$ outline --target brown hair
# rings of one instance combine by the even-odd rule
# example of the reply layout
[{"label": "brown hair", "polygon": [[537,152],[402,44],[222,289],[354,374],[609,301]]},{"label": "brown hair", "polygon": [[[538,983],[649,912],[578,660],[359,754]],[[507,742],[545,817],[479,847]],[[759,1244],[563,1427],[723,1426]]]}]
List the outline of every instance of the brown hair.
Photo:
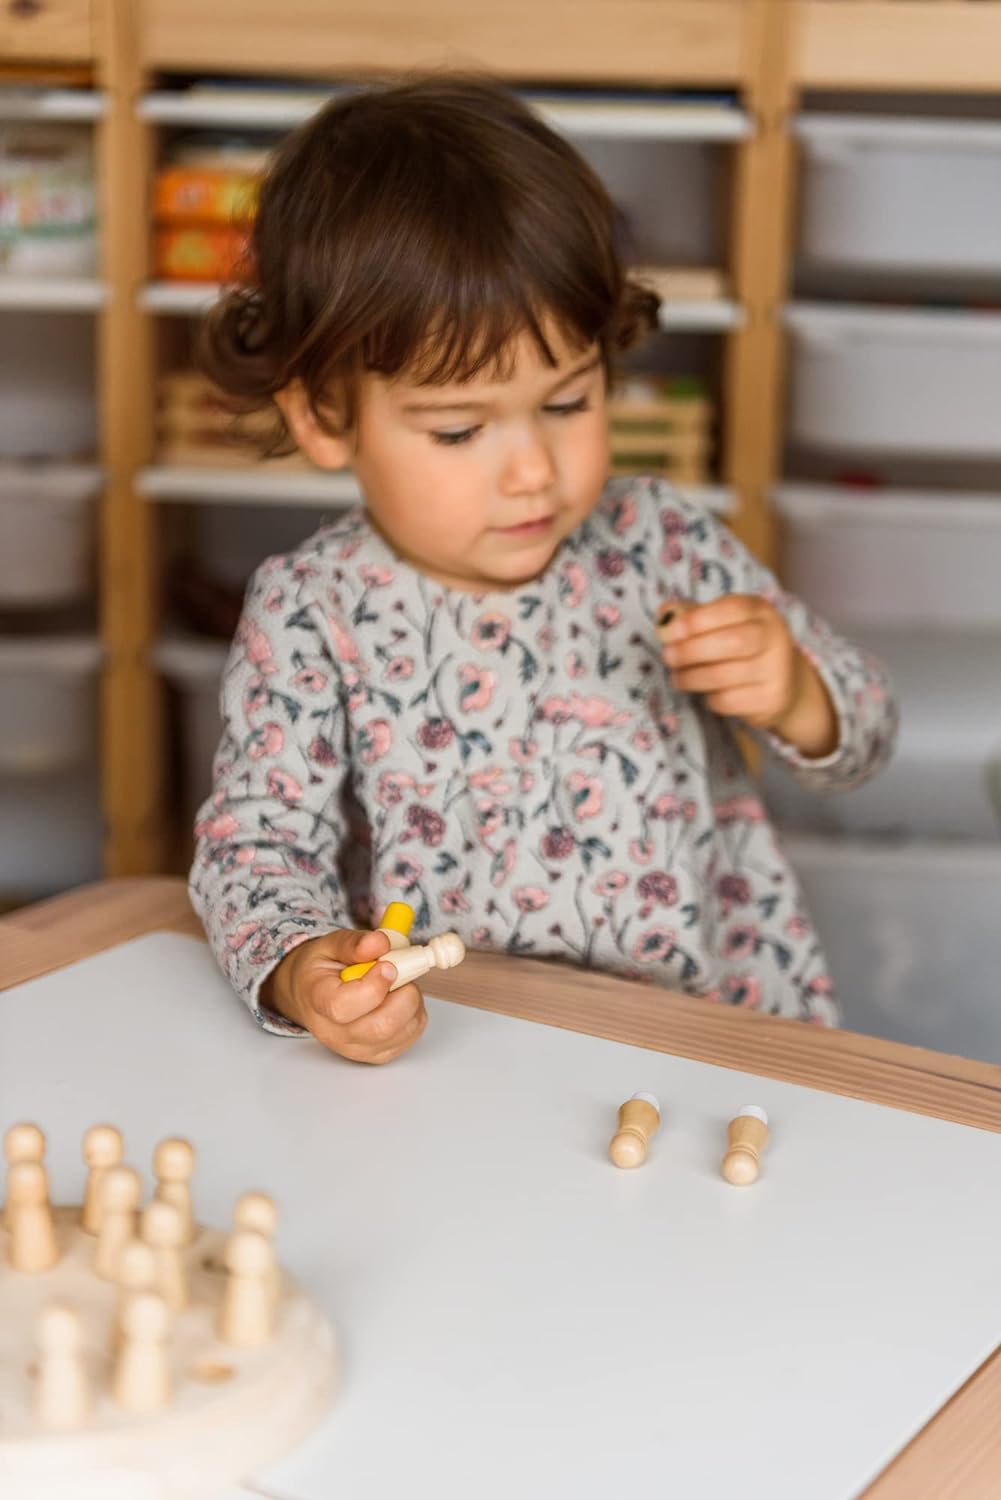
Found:
[{"label": "brown hair", "polygon": [[606,365],[655,323],[658,302],[653,293],[627,282],[615,246],[615,209],[601,181],[575,150],[507,90],[491,81],[450,76],[433,76],[337,98],[286,140],[263,182],[246,281],[225,295],[209,317],[202,339],[201,362],[206,372],[245,412],[271,405],[275,394],[298,379],[317,417],[334,397],[338,426],[354,422],[359,377],[367,370],[391,378],[406,371],[427,385],[468,379],[487,367],[502,369],[514,335],[528,330],[548,363],[556,363],[544,331],[550,319],[565,338],[584,347],[598,343]]}]

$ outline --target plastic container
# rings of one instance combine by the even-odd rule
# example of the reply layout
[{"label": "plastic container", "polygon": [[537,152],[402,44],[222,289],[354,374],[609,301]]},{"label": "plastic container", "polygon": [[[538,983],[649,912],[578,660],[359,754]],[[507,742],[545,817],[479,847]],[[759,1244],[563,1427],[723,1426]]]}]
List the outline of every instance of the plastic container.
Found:
[{"label": "plastic container", "polygon": [[794,124],[805,158],[800,201],[800,249],[805,265],[850,271],[893,271],[999,275],[998,247],[1001,243],[1001,122],[990,121],[902,118],[837,115],[801,115]]},{"label": "plastic container", "polygon": [[853,841],[786,839],[786,849],[802,881],[828,957],[848,1028],[899,1041],[999,1063],[1001,1059],[1001,1000],[997,960],[997,915],[1001,907],[1001,850],[920,842],[891,849]]},{"label": "plastic container", "polygon": [[162,640],[154,650],[154,662],[173,690],[178,700],[183,803],[186,815],[192,817],[210,790],[212,762],[221,737],[222,727],[219,706],[220,683],[229,648],[225,643],[207,639],[177,638]]},{"label": "plastic container", "polygon": [[762,772],[765,797],[774,818],[782,826],[809,831],[979,840],[1001,839],[1001,643],[996,632],[951,635],[929,632],[866,632],[861,641],[890,668],[902,717],[896,752],[889,766],[861,788],[824,797],[805,791],[769,756]]},{"label": "plastic container", "polygon": [[1001,627],[1001,496],[919,491],[855,491],[835,486],[792,484],[778,487],[773,500],[782,522],[781,575],[786,586],[826,617],[848,628],[897,626],[965,628]]},{"label": "plastic container", "polygon": [[787,308],[783,317],[791,335],[790,439],[805,448],[862,455],[952,455],[960,458],[1001,457],[998,393],[1001,388],[1001,314],[960,311],[920,310],[840,304],[798,303]]},{"label": "plastic container", "polygon": [[87,127],[41,123],[9,122],[0,125],[0,273],[27,277],[48,276],[93,276],[97,270],[97,253],[93,132]]},{"label": "plastic container", "polygon": [[0,718],[0,777],[41,777],[81,766],[93,759],[97,737],[98,677],[102,650],[97,640],[84,637],[8,637],[0,639],[0,695],[5,710]]},{"label": "plastic container", "polygon": [[51,465],[27,466],[0,464],[0,609],[33,609],[71,603],[87,595],[92,585],[95,502],[102,478],[98,469]]},{"label": "plastic container", "polygon": [[0,322],[0,453],[6,459],[31,458],[90,458],[97,446],[95,321],[88,313],[50,313],[4,311]]}]

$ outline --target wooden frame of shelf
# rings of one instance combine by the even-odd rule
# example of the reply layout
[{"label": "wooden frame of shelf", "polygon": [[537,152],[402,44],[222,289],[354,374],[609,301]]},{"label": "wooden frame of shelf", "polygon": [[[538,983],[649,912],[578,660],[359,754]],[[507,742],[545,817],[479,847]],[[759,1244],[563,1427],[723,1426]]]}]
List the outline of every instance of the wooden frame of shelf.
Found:
[{"label": "wooden frame of shelf", "polygon": [[789,19],[795,30],[793,69],[796,84],[803,89],[963,92],[1001,91],[1001,0],[881,0],[795,0]]}]

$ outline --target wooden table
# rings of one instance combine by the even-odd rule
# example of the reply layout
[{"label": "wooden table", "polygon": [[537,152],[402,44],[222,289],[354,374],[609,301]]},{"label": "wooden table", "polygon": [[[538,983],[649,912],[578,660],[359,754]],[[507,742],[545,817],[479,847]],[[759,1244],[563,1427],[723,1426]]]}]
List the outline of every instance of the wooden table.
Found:
[{"label": "wooden table", "polygon": [[[473,953],[463,967],[461,980],[451,973],[435,974],[435,993],[468,1004],[679,1055],[1001,1132],[1001,1067],[842,1032],[740,1012],[618,980],[524,960]],[[179,879],[105,881],[0,919],[0,991],[151,931],[202,933]],[[1001,1350],[990,1358],[866,1491],[867,1500],[997,1500],[1001,1493]]]}]

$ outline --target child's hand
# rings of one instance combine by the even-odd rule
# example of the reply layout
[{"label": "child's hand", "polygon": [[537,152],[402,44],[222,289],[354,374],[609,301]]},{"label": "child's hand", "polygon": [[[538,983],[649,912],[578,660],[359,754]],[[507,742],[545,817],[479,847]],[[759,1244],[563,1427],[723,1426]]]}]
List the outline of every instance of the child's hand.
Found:
[{"label": "child's hand", "polygon": [[[395,970],[378,960],[388,955],[389,941],[383,932],[338,930],[298,945],[276,966],[262,999],[288,1018],[307,1028],[325,1047],[349,1060],[377,1064],[390,1061],[406,1050],[422,1035],[428,1021],[421,990],[413,983],[389,993],[396,976]],[[376,960],[375,967],[362,977],[343,984],[338,977],[341,967]]]},{"label": "child's hand", "polygon": [[773,605],[760,596],[733,594],[704,605],[684,606],[659,630],[665,662],[671,670],[674,685],[683,692],[704,695],[707,706],[720,716],[740,718],[747,724],[773,732],[813,759],[832,753],[839,740],[836,714],[822,679],[795,643],[786,620]]}]

